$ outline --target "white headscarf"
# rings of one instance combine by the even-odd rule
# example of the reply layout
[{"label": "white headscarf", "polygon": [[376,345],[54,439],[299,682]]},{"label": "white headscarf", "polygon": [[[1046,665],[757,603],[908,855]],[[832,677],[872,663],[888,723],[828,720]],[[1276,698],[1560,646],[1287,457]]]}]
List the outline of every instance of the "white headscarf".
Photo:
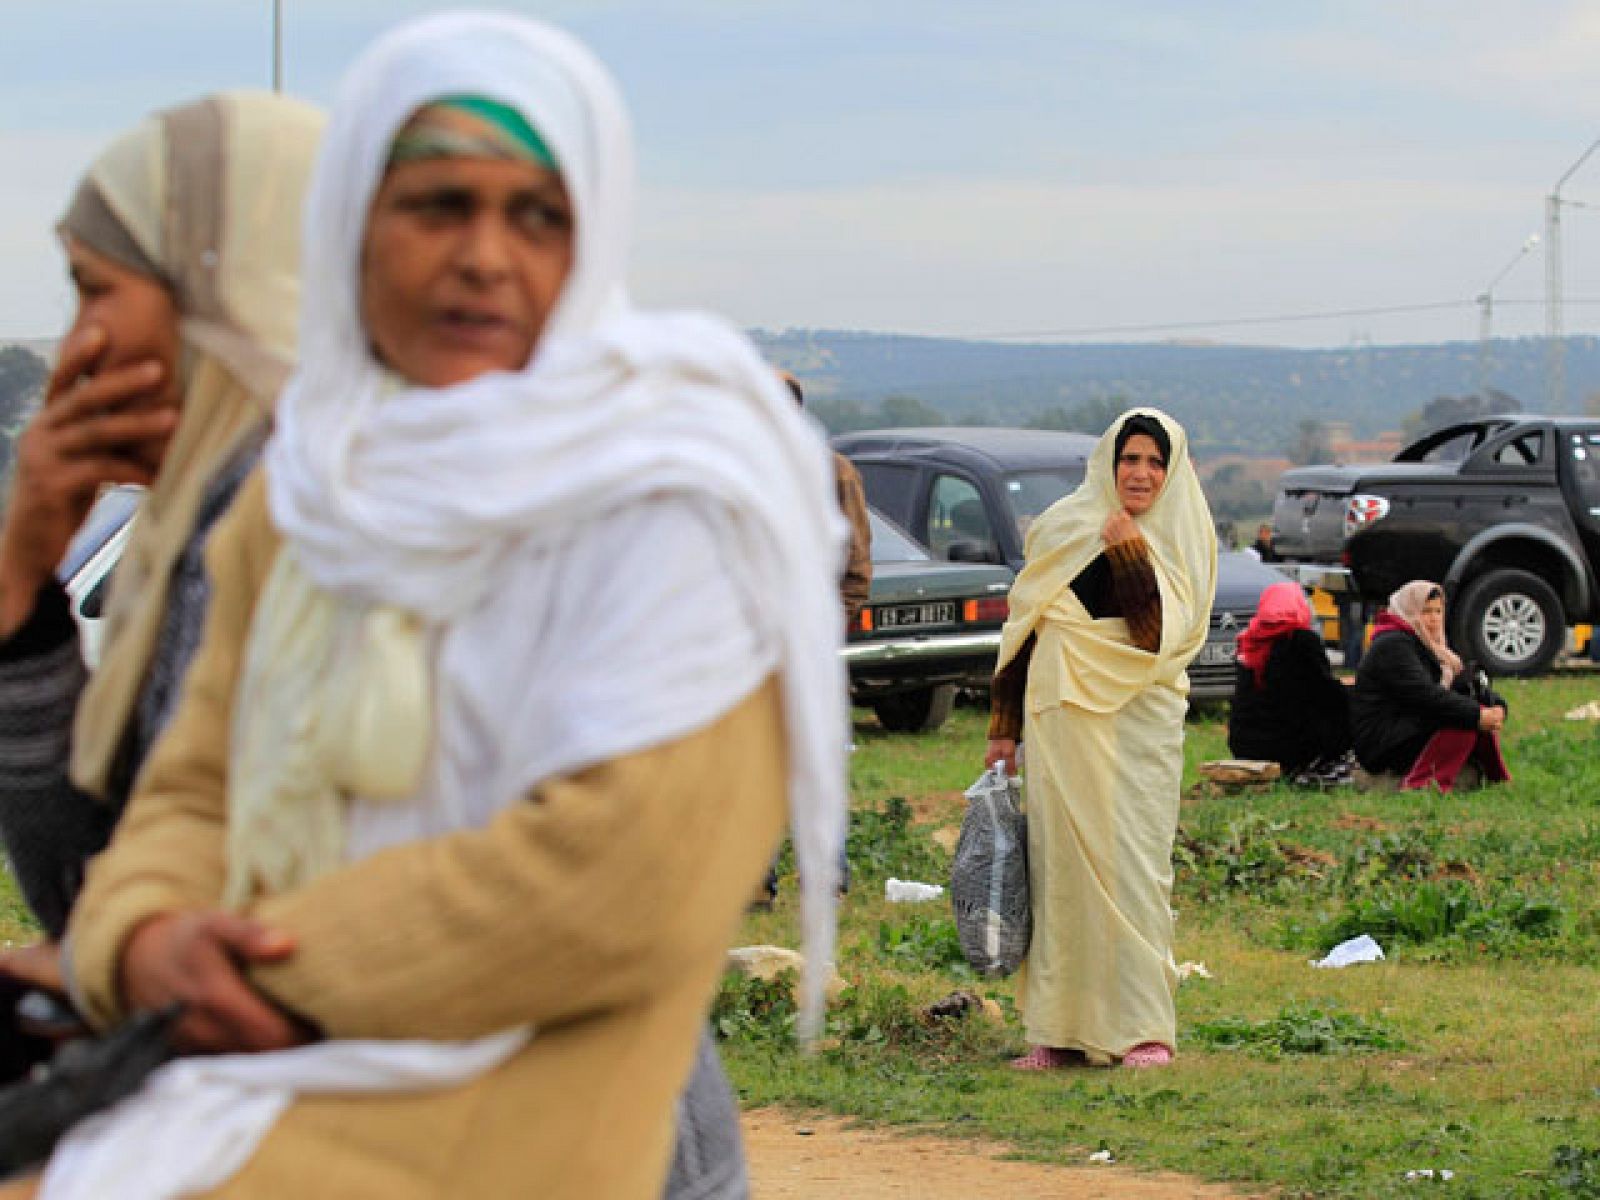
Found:
[{"label": "white headscarf", "polygon": [[[568,536],[573,525],[668,494],[689,495],[721,515],[731,560],[782,676],[790,755],[790,797],[815,1018],[833,938],[833,883],[844,824],[845,681],[839,658],[837,575],[845,540],[825,444],[747,339],[718,320],[695,315],[647,316],[630,309],[623,291],[634,183],[630,130],[621,99],[606,70],[578,42],[551,27],[501,14],[450,14],[416,21],[379,41],[352,69],[340,91],[311,190],[307,212],[300,366],[280,401],[278,434],[267,453],[272,512],[293,556],[316,586],[350,602],[398,607],[433,628],[447,627],[493,589],[508,555],[527,556]],[[556,158],[576,216],[573,268],[532,360],[521,372],[491,374],[452,388],[399,390],[369,353],[359,311],[359,263],[367,216],[394,135],[419,106],[442,95],[482,94],[514,107],[537,129]],[[646,662],[617,663],[611,689],[588,686],[593,718],[581,745],[555,745],[536,730],[504,730],[523,756],[495,801],[507,804],[541,780],[682,735],[686,712],[702,719],[735,706],[748,682],[738,671],[701,671],[696,704]],[[626,728],[609,718],[624,699],[636,717]],[[671,644],[672,604],[661,609],[662,644]],[[551,594],[583,586],[571,578],[548,578]],[[543,596],[525,595],[527,613],[541,613]],[[640,695],[661,697],[649,713]],[[445,712],[438,736],[451,736]]]},{"label": "white headscarf", "polygon": [[[349,860],[408,837],[484,823],[544,780],[687,734],[735,707],[774,667],[780,672],[788,744],[789,794],[807,950],[803,1031],[815,1032],[834,945],[834,889],[845,818],[845,692],[836,583],[847,541],[824,441],[742,334],[707,316],[632,313],[622,287],[633,179],[627,118],[610,77],[582,46],[554,29],[510,16],[463,14],[419,20],[378,41],[348,73],[322,147],[307,208],[300,366],[280,400],[278,431],[266,454],[272,515],[287,540],[258,606],[240,686],[230,779],[230,889],[291,885],[333,864],[300,854],[303,830],[331,831]],[[425,101],[457,93],[486,95],[519,109],[553,150],[577,215],[574,267],[533,359],[521,372],[490,374],[456,387],[399,389],[368,353],[358,307],[359,258],[369,206],[396,130]],[[121,1194],[135,1176],[152,1196],[189,1194],[228,1177],[296,1094],[438,1088],[469,1080],[516,1051],[528,1031],[513,1030],[464,1043],[331,1041],[276,1054],[212,1058],[200,1074],[164,1067],[138,1096],[73,1132],[49,1167],[45,1197]],[[689,505],[713,532],[745,619],[718,633],[686,615],[703,591],[674,571],[672,549],[645,536],[663,500]],[[628,621],[648,620],[663,653],[606,656],[608,607],[583,602],[606,581],[605,556],[570,553],[586,527],[598,527],[659,568],[659,595],[629,596]],[[582,678],[562,677],[573,658],[563,638],[538,636],[547,614],[577,610],[590,640]],[[526,683],[501,707],[463,711],[508,654],[518,656]],[[147,1130],[184,1128],[185,1155],[150,1161]],[[393,767],[396,752],[420,744],[426,761]]]}]

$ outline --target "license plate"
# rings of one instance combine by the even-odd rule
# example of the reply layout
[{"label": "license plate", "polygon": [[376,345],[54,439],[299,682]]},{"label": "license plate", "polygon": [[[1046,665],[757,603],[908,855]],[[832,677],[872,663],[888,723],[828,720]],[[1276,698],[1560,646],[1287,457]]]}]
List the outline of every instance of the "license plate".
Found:
[{"label": "license plate", "polygon": [[956,606],[954,602],[945,601],[903,605],[883,606],[874,609],[875,626],[880,629],[901,629],[954,623],[956,618]]},{"label": "license plate", "polygon": [[1211,666],[1232,664],[1236,658],[1236,644],[1230,640],[1226,642],[1208,642],[1203,645],[1198,656],[1198,664]]}]

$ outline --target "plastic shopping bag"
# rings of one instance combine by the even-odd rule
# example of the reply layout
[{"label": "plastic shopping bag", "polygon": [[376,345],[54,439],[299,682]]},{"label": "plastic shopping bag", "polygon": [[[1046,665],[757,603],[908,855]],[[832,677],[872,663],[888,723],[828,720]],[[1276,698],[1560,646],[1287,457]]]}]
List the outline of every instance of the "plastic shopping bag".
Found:
[{"label": "plastic shopping bag", "polygon": [[983,976],[1001,977],[1014,973],[1026,956],[1032,927],[1027,857],[1026,818],[1020,807],[1020,780],[1007,775],[1001,763],[985,771],[966,793],[968,804],[951,870],[950,892],[960,946],[968,963]]}]

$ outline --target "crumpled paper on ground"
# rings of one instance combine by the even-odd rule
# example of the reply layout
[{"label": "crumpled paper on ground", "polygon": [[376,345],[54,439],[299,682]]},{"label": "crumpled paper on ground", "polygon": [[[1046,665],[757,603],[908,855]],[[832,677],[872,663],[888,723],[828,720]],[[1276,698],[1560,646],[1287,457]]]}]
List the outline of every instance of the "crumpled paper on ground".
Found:
[{"label": "crumpled paper on ground", "polygon": [[914,881],[906,881],[891,877],[885,882],[885,897],[887,901],[897,903],[917,903],[937,899],[944,894],[943,886]]},{"label": "crumpled paper on ground", "polygon": [[1573,721],[1590,720],[1600,720],[1600,700],[1594,700],[1568,711],[1565,715],[1565,719]]},{"label": "crumpled paper on ground", "polygon": [[1361,963],[1381,961],[1385,956],[1381,946],[1369,935],[1363,934],[1339,944],[1332,948],[1323,959],[1312,961],[1311,966],[1319,968],[1340,968]]}]

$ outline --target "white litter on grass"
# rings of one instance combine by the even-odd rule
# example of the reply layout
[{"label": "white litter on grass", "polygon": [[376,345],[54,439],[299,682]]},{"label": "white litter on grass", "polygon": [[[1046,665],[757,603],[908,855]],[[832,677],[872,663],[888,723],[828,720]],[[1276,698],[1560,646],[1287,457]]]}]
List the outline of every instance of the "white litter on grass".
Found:
[{"label": "white litter on grass", "polygon": [[1587,720],[1591,721],[1600,720],[1600,700],[1594,700],[1575,708],[1565,713],[1565,719],[1571,721],[1580,721]]},{"label": "white litter on grass", "polygon": [[1336,945],[1322,960],[1312,960],[1311,965],[1317,968],[1340,968],[1361,963],[1382,961],[1385,957],[1382,947],[1369,935],[1364,934]]},{"label": "white litter on grass", "polygon": [[1421,1169],[1408,1170],[1403,1177],[1408,1181],[1430,1180],[1449,1181],[1455,1176],[1452,1169],[1439,1169],[1425,1168]]},{"label": "white litter on grass", "polygon": [[1102,1149],[1092,1153],[1088,1157],[1088,1161],[1093,1163],[1110,1164],[1116,1161],[1112,1152],[1108,1149]]},{"label": "white litter on grass", "polygon": [[905,881],[890,877],[885,884],[885,899],[893,903],[918,903],[937,899],[944,894],[943,886],[914,881]]},{"label": "white litter on grass", "polygon": [[1177,965],[1176,970],[1180,982],[1185,981],[1191,978],[1210,979],[1214,977],[1203,962],[1186,961]]}]

